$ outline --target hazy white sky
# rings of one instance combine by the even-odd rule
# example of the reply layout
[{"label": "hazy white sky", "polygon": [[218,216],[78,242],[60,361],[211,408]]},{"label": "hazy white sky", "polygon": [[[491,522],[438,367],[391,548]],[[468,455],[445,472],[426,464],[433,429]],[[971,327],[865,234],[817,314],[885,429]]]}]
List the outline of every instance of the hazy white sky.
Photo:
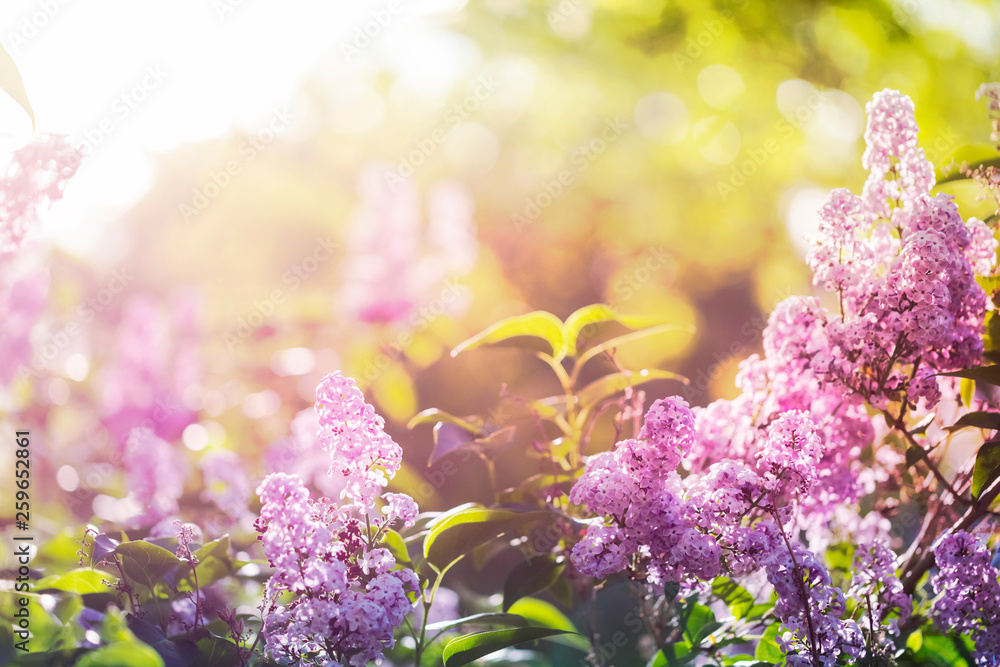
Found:
[{"label": "hazy white sky", "polygon": [[[184,143],[201,141],[236,129],[252,133],[265,126],[278,108],[294,108],[296,91],[309,74],[363,67],[374,59],[405,69],[404,76],[425,77],[427,87],[449,86],[448,54],[432,47],[434,35],[465,0],[47,0],[4,0],[0,12],[0,40],[19,67],[37,118],[36,131],[68,134],[75,145],[84,147],[90,155],[62,201],[47,219],[47,233],[69,250],[91,251],[101,235],[94,232],[143,194],[153,178],[150,156]],[[7,96],[0,96],[0,151],[18,147],[30,139],[31,127],[27,116]],[[352,51],[359,26],[375,36],[357,52]],[[432,67],[427,58],[440,59]],[[398,57],[404,47],[408,57]]]}]

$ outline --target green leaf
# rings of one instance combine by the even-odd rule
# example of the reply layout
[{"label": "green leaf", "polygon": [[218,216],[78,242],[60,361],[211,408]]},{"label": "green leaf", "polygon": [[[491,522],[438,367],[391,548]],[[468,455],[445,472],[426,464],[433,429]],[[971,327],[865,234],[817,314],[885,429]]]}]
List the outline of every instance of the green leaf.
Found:
[{"label": "green leaf", "polygon": [[593,304],[579,309],[570,315],[566,320],[563,326],[563,345],[558,358],[568,357],[573,358],[577,356],[580,343],[579,335],[589,327],[598,324],[609,322],[618,322],[631,329],[640,329],[652,326],[658,323],[657,319],[635,316],[625,316],[618,313],[610,306],[603,304]]},{"label": "green leaf", "polygon": [[562,634],[567,634],[567,631],[535,627],[521,627],[468,634],[454,639],[447,644],[442,655],[445,667],[458,667],[500,650],[519,644]]},{"label": "green leaf", "polygon": [[523,627],[528,625],[528,621],[522,616],[516,614],[504,613],[481,613],[457,619],[430,624],[425,629],[430,632],[438,632],[462,625],[501,625]]},{"label": "green leaf", "polygon": [[671,602],[679,595],[680,585],[678,582],[669,581],[664,584],[664,600],[667,604]]},{"label": "green leaf", "polygon": [[713,594],[726,604],[735,618],[740,619],[744,618],[754,606],[754,598],[747,590],[732,580],[725,577],[718,577],[713,581],[712,588]]},{"label": "green leaf", "polygon": [[594,346],[581,355],[574,370],[575,375],[588,361],[603,353],[644,338],[678,330],[692,331],[694,329],[689,325],[670,323],[665,323],[616,337]]},{"label": "green leaf", "polygon": [[35,127],[35,115],[29,100],[19,71],[14,61],[5,49],[0,45],[0,87],[26,111],[32,123],[32,131]]},{"label": "green leaf", "polygon": [[780,630],[780,623],[773,622],[766,630],[764,634],[758,642],[754,656],[758,660],[765,661],[771,663],[783,663],[785,655],[778,645],[775,639]]},{"label": "green leaf", "polygon": [[992,430],[1000,429],[1000,413],[980,411],[968,413],[963,416],[951,426],[946,429],[950,432],[956,431],[968,427]]},{"label": "green leaf", "polygon": [[970,407],[975,394],[975,381],[964,377],[960,382],[960,397],[964,406]]},{"label": "green leaf", "polygon": [[609,374],[590,383],[578,393],[578,399],[581,405],[586,407],[595,405],[606,399],[619,393],[630,387],[635,387],[650,381],[664,379],[677,380],[687,385],[688,381],[684,376],[672,372],[656,369],[645,369],[637,372],[626,371]]},{"label": "green leaf", "polygon": [[695,604],[692,609],[687,621],[686,626],[687,633],[691,642],[692,646],[697,646],[713,632],[723,625],[716,620],[714,612],[709,608],[703,605]]},{"label": "green leaf", "polygon": [[905,646],[915,653],[919,651],[923,645],[923,640],[922,631],[918,629],[911,633],[909,637],[907,638]]},{"label": "green leaf", "polygon": [[995,386],[1000,386],[1000,365],[990,365],[970,368],[957,371],[936,374],[940,376],[966,378],[979,382]]},{"label": "green leaf", "polygon": [[216,636],[208,636],[196,642],[199,653],[198,662],[199,667],[238,667],[241,663],[240,654],[235,644],[229,640]]},{"label": "green leaf", "polygon": [[545,520],[550,521],[554,520],[554,516],[551,512],[537,511],[519,513],[508,510],[495,510],[478,507],[469,507],[447,513],[430,525],[428,533],[424,539],[424,556],[428,562],[440,568],[447,567],[476,547],[509,532],[518,530],[532,523]]},{"label": "green leaf", "polygon": [[[205,545],[193,554],[197,562],[196,566],[198,587],[202,589],[234,573],[236,569],[229,554],[230,546],[230,535],[225,535]],[[183,561],[178,567],[175,574],[178,578],[174,585],[179,591],[184,592],[194,590],[195,583],[190,564]]]},{"label": "green leaf", "polygon": [[526,597],[520,599],[511,606],[510,613],[517,614],[536,625],[553,629],[568,631],[572,634],[552,640],[588,653],[591,648],[589,642],[581,636],[573,622],[554,605],[536,598]]},{"label": "green leaf", "polygon": [[412,564],[408,551],[407,547],[401,535],[393,529],[385,529],[382,539],[382,546],[388,549],[398,563],[406,565]]},{"label": "green leaf", "polygon": [[164,576],[183,562],[174,554],[161,547],[140,540],[119,544],[114,551],[118,557],[125,575],[131,583],[138,583],[146,587],[153,593],[157,584],[162,584]]},{"label": "green leaf", "polygon": [[514,567],[508,575],[505,581],[503,595],[503,608],[506,612],[517,600],[548,589],[559,577],[565,568],[565,564],[557,562],[548,554],[535,557]]},{"label": "green leaf", "polygon": [[411,430],[419,425],[429,423],[435,424],[442,423],[448,423],[468,431],[478,437],[482,435],[482,424],[469,419],[461,418],[436,408],[431,408],[420,412],[411,419],[407,425],[407,429]]},{"label": "green leaf", "polygon": [[980,492],[995,479],[1000,471],[1000,440],[991,440],[984,443],[979,449],[974,467],[971,490],[973,498],[978,499]]},{"label": "green leaf", "polygon": [[109,574],[86,568],[78,568],[61,575],[50,575],[38,581],[34,586],[34,590],[39,591],[54,589],[75,593],[82,595],[96,593],[113,593],[112,589],[101,581],[113,579]]},{"label": "green leaf", "polygon": [[155,650],[146,644],[139,641],[131,641],[117,643],[102,647],[83,656],[77,663],[77,667],[164,667],[164,661]]},{"label": "green leaf", "polygon": [[535,311],[524,315],[511,317],[504,319],[456,346],[451,353],[453,357],[467,350],[474,349],[483,345],[507,342],[517,338],[531,338],[540,339],[549,347],[549,354],[555,356],[563,346],[562,322],[552,314],[544,311]]},{"label": "green leaf", "polygon": [[853,563],[855,545],[848,542],[839,542],[829,546],[826,550],[826,558],[828,565],[831,570],[838,570],[846,572],[850,571]]},{"label": "green leaf", "polygon": [[448,423],[441,422],[435,425],[433,431],[433,441],[434,445],[427,464],[431,466],[445,456],[453,452],[471,448],[474,444],[476,436],[467,430]]}]

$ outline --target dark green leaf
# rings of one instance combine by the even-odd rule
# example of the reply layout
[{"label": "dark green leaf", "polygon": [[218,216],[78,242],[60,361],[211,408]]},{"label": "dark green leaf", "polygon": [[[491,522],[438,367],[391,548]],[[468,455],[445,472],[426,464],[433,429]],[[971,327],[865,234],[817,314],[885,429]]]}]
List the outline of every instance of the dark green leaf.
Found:
[{"label": "dark green leaf", "polygon": [[198,641],[196,645],[199,652],[198,667],[238,667],[241,663],[240,655],[236,646],[229,640],[216,636],[209,636]]},{"label": "dark green leaf", "polygon": [[664,584],[664,599],[666,603],[672,602],[677,596],[680,589],[680,584],[677,582],[669,581]]},{"label": "dark green leaf", "polygon": [[971,490],[973,498],[978,498],[981,491],[993,481],[1000,472],[1000,441],[992,440],[984,443],[979,449],[974,467]]},{"label": "dark green leaf", "polygon": [[442,655],[445,667],[458,667],[505,648],[519,644],[561,634],[569,634],[565,631],[534,627],[520,627],[507,629],[487,631],[465,635],[454,639],[447,644]]},{"label": "dark green leaf", "polygon": [[517,614],[501,613],[481,613],[457,619],[430,624],[426,628],[428,632],[438,632],[462,625],[499,625],[523,627],[528,625],[528,621],[523,617]]},{"label": "dark green leaf", "polygon": [[508,510],[494,510],[477,507],[471,507],[447,513],[433,523],[424,539],[424,556],[428,562],[440,568],[446,567],[476,547],[509,532],[520,530],[533,523],[554,520],[554,515],[548,512],[538,511],[519,513]]},{"label": "dark green leaf", "polygon": [[996,386],[1000,386],[1000,365],[990,365],[977,367],[939,374],[941,376],[967,378],[979,382]]},{"label": "dark green leaf", "polygon": [[182,563],[173,553],[161,547],[140,540],[119,544],[114,551],[118,557],[125,575],[131,583],[138,583],[146,587],[152,592],[158,583],[162,583],[165,575]]},{"label": "dark green leaf", "polygon": [[968,413],[963,416],[951,426],[946,429],[951,432],[964,428],[971,427],[992,430],[1000,429],[1000,413],[980,411]]},{"label": "dark green leaf", "polygon": [[478,334],[461,343],[452,350],[451,355],[456,356],[461,352],[488,344],[515,342],[516,339],[533,338],[542,340],[548,348],[547,353],[553,356],[557,354],[563,345],[562,322],[550,313],[542,311],[535,311],[524,315],[507,318],[495,324]]},{"label": "dark green leaf", "polygon": [[[205,545],[193,554],[197,563],[197,586],[202,589],[234,573],[236,568],[229,554],[230,546],[230,538],[227,534]],[[190,564],[184,561],[176,570],[172,579],[176,588],[183,592],[194,590],[195,583]]]},{"label": "dark green leaf", "polygon": [[505,581],[503,595],[503,608],[506,612],[513,603],[522,598],[545,590],[557,580],[565,568],[565,563],[558,563],[549,555],[541,555],[519,564],[512,569]]}]

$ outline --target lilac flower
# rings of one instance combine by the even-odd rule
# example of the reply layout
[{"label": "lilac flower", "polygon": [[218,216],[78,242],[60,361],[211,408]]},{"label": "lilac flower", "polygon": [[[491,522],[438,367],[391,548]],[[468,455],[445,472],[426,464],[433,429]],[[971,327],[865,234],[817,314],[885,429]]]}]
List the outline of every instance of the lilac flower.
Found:
[{"label": "lilac flower", "polygon": [[864,645],[860,628],[852,621],[842,621],[841,617],[845,611],[844,593],[833,584],[828,572],[814,554],[795,541],[775,547],[764,563],[766,574],[777,595],[774,611],[788,632],[778,638],[779,644],[788,654],[788,664],[804,667],[815,667],[819,664],[832,667],[841,653],[857,658]]},{"label": "lilac flower", "polygon": [[[904,592],[902,584],[896,575],[897,567],[897,557],[884,542],[876,541],[865,544],[860,544],[856,547],[852,569],[853,581],[848,595],[864,605],[866,614],[870,614],[870,624],[874,626],[875,636],[873,640],[885,645],[891,643],[880,636],[884,633],[890,635],[899,635],[898,625],[908,619],[912,613],[913,603],[909,596]],[[861,626],[871,634],[873,628],[862,618]],[[890,620],[888,616],[894,612],[896,616]]]},{"label": "lilac flower", "polygon": [[938,572],[932,579],[933,590],[940,596],[933,602],[931,613],[937,625],[944,631],[959,634],[969,634],[976,643],[975,656],[979,665],[994,665],[1000,658],[1000,584],[997,570],[991,565],[991,554],[984,544],[965,531],[958,531],[944,537],[936,546],[934,552]]}]

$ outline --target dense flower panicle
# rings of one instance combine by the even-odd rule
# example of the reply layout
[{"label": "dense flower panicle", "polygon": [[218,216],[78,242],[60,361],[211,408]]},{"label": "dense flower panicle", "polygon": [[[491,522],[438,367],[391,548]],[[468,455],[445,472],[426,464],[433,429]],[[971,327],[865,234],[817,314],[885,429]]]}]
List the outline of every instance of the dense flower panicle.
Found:
[{"label": "dense flower panicle", "polygon": [[[915,196],[929,192],[935,181],[933,167],[918,144],[918,129],[914,114],[914,106],[910,98],[896,91],[887,89],[875,94],[872,101],[866,105],[868,121],[865,133],[866,149],[862,159],[863,166],[871,172],[865,185],[863,197],[871,213],[884,217],[888,208],[886,200],[891,199],[906,201]],[[884,180],[887,175],[895,177],[890,181]]]},{"label": "dense flower panicle", "polygon": [[965,531],[957,531],[946,536],[939,542],[934,551],[938,572],[932,579],[933,590],[940,596],[933,603],[931,613],[936,623],[943,631],[970,635],[976,644],[975,656],[979,665],[994,665],[1000,658],[1000,584],[997,569],[992,566],[990,552],[983,543]]},{"label": "dense flower panicle", "polygon": [[834,585],[828,571],[813,553],[797,542],[775,547],[765,561],[766,574],[777,595],[774,611],[788,632],[777,638],[783,649],[789,653],[788,664],[804,667],[815,667],[817,658],[823,666],[833,666],[842,652],[855,657],[859,655],[864,645],[863,637],[856,623],[840,620],[846,608],[843,591]]},{"label": "dense flower panicle", "polygon": [[402,450],[384,430],[384,421],[364,399],[354,380],[337,371],[323,378],[317,390],[317,401],[315,407],[320,423],[320,444],[331,456],[330,476],[341,475],[346,479],[346,487],[342,492],[342,497],[350,496],[355,504],[370,512],[374,507],[376,498],[387,484],[389,477],[399,469],[402,459]]},{"label": "dense flower panicle", "polygon": [[[883,629],[888,635],[899,635],[898,625],[906,621],[912,613],[913,605],[912,600],[904,591],[902,584],[896,575],[897,567],[897,557],[882,540],[858,545],[855,550],[852,571],[853,577],[852,586],[847,595],[870,607],[871,620],[878,632]],[[890,643],[877,636],[873,641]],[[867,624],[861,623],[864,630],[871,631]],[[896,616],[889,620],[888,616],[895,611]]]},{"label": "dense flower panicle", "polygon": [[266,585],[266,596],[273,601],[285,590],[298,596],[287,605],[274,604],[264,620],[268,648],[275,659],[295,661],[310,653],[319,664],[359,666],[381,661],[383,651],[394,644],[394,631],[413,607],[409,595],[417,590],[418,582],[412,570],[396,568],[395,560],[387,549],[367,547],[360,522],[334,507],[327,505],[325,499],[314,501],[298,476],[279,473],[267,476],[258,490],[262,505],[257,527],[265,555],[275,572]]},{"label": "dense flower panicle", "polygon": [[[266,558],[275,571],[264,590],[271,603],[264,624],[267,648],[276,660],[294,663],[306,655],[319,664],[359,666],[382,661],[383,650],[393,646],[394,632],[412,609],[411,595],[419,589],[414,571],[399,567],[389,550],[379,546],[379,536],[392,525],[412,526],[419,511],[415,501],[405,494],[381,493],[381,488],[401,465],[402,451],[383,430],[384,422],[364,400],[354,381],[337,372],[324,377],[317,389],[316,421],[300,416],[292,430],[318,427],[318,441],[332,462],[329,475],[346,480],[339,502],[323,498],[314,501],[300,476],[272,472],[257,489],[263,505],[256,526]],[[297,594],[289,604],[279,604],[283,592]],[[295,439],[307,440],[306,434],[296,433]]]},{"label": "dense flower panicle", "polygon": [[784,483],[790,485],[795,493],[804,494],[809,490],[815,480],[818,465],[823,449],[814,425],[807,412],[792,411],[784,413],[768,426],[764,450],[757,452],[758,463],[765,486],[771,490],[777,490]]},{"label": "dense flower panicle", "polygon": [[[801,333],[803,354],[820,379],[859,393],[880,408],[904,393],[931,408],[940,397],[928,372],[913,380],[919,385],[911,390],[908,367],[929,366],[939,372],[978,364],[982,350],[980,335],[987,299],[973,276],[992,271],[997,243],[989,229],[978,220],[963,221],[951,196],[928,194],[934,183],[933,168],[917,145],[917,129],[911,100],[893,90],[878,93],[868,108],[867,148],[863,162],[871,172],[862,198],[843,189],[833,190],[820,211],[819,233],[808,256],[816,284],[839,294],[840,318],[818,313]],[[817,336],[814,322],[819,321],[824,334]]]},{"label": "dense flower panicle", "polygon": [[80,153],[70,146],[65,136],[57,135],[47,135],[16,150],[0,179],[0,259],[18,250],[37,223],[39,210],[61,199],[66,185],[76,172],[81,160]]}]

